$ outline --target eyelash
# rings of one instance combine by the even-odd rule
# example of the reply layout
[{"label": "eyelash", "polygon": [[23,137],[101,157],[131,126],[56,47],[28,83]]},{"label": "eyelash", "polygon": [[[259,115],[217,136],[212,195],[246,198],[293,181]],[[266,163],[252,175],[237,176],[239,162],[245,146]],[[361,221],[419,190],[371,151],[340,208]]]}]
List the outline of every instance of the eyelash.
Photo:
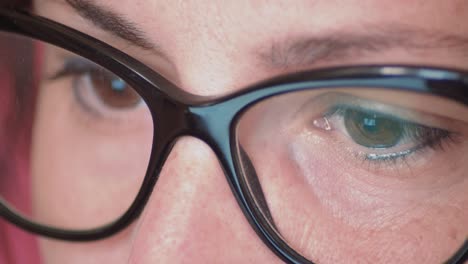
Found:
[{"label": "eyelash", "polygon": [[450,146],[459,142],[457,133],[439,128],[426,126],[403,119],[395,116],[382,113],[372,110],[363,108],[358,106],[339,105],[334,107],[324,115],[325,118],[330,119],[334,117],[344,118],[346,111],[352,110],[359,111],[366,113],[374,113],[397,122],[400,124],[403,130],[402,140],[411,142],[415,147],[402,151],[384,154],[368,153],[355,153],[356,157],[360,158],[365,162],[369,162],[373,164],[378,164],[382,163],[390,165],[396,165],[401,163],[408,164],[408,158],[409,158],[416,154],[422,154],[426,151],[430,150],[439,151],[444,151]]},{"label": "eyelash", "polygon": [[91,63],[84,61],[86,60],[75,58],[71,58],[69,59],[65,59],[64,65],[61,68],[61,69],[54,74],[48,79],[52,80],[56,80],[63,77],[72,76],[77,76],[97,72],[101,69],[97,66],[95,66]]}]

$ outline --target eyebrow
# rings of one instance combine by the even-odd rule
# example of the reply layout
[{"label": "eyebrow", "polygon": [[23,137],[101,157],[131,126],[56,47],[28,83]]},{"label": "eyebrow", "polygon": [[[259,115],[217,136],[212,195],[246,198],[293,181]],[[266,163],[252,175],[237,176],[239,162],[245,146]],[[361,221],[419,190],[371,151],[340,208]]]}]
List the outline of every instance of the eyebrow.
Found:
[{"label": "eyebrow", "polygon": [[[445,49],[468,58],[468,36],[464,36],[450,33],[419,28],[413,28],[408,25],[392,24],[360,26],[361,30],[345,29],[335,30],[325,33],[318,33],[313,36],[299,36],[284,40],[274,41],[267,47],[263,45],[253,51],[262,65],[269,68],[279,68],[284,69],[298,67],[305,67],[324,62],[337,62],[365,56],[369,54],[374,54],[395,48],[411,51],[419,51],[431,49]],[[153,50],[160,54],[165,53],[153,42],[133,23],[121,15],[97,5],[88,0],[64,0],[82,17],[90,21],[99,28],[146,50]]]},{"label": "eyebrow", "polygon": [[407,25],[389,24],[391,25],[367,26],[365,32],[355,31],[349,29],[334,31],[325,34],[308,37],[308,36],[279,41],[272,42],[271,46],[265,49],[264,47],[257,50],[257,54],[263,64],[277,68],[287,68],[291,66],[307,66],[324,62],[342,61],[348,59],[363,57],[369,54],[375,54],[397,48],[413,52],[442,49],[447,50],[454,54],[461,56],[468,57],[468,36],[446,33],[448,32],[435,31],[419,28],[413,28]]},{"label": "eyebrow", "polygon": [[143,31],[137,28],[136,25],[122,16],[104,8],[92,3],[88,0],[66,0],[67,3],[82,17],[88,20],[101,29],[108,32],[137,46],[146,50],[157,50],[157,47],[144,35]]}]

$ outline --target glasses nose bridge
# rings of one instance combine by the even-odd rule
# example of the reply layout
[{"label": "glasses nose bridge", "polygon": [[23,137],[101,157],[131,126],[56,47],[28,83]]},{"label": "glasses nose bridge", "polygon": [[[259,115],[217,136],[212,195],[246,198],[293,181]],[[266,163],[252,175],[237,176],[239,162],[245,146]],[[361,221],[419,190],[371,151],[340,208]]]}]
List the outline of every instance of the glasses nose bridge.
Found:
[{"label": "glasses nose bridge", "polygon": [[[236,116],[243,107],[241,99],[238,101],[242,104],[225,101],[217,103],[200,105],[194,105],[176,104],[172,102],[166,102],[165,107],[157,106],[156,111],[152,111],[155,121],[158,116],[164,117],[161,123],[169,125],[166,127],[162,126],[162,133],[158,133],[158,122],[154,121],[155,125],[155,140],[153,144],[154,151],[153,156],[158,162],[150,166],[149,172],[156,176],[155,179],[157,179],[173,150],[173,148],[180,139],[184,137],[193,137],[205,143],[214,153],[218,163],[231,189],[239,189],[238,182],[236,179],[235,156],[233,152],[236,149],[235,131],[234,125]],[[237,197],[238,193],[233,190],[233,195]],[[151,188],[155,187],[156,182],[154,182]]]},{"label": "glasses nose bridge", "polygon": [[184,137],[192,137],[202,141],[213,151],[225,175],[234,173],[234,164],[232,152],[234,140],[231,125],[236,112],[226,108],[223,104],[191,105],[180,103],[168,99],[149,101],[148,106],[151,110],[153,118],[154,128],[154,134],[152,158],[149,167],[149,172],[156,176],[156,180],[177,142]]}]

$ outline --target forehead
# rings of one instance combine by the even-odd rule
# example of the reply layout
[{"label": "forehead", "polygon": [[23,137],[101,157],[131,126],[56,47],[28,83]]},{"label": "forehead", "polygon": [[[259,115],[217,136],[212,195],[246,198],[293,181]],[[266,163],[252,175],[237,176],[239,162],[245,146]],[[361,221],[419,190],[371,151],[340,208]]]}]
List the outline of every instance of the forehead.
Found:
[{"label": "forehead", "polygon": [[[431,24],[430,26],[445,27],[449,25],[457,27],[461,26],[459,19],[467,16],[468,6],[467,2],[463,0],[424,0],[306,0],[225,0],[221,1],[205,0],[171,1],[145,0],[126,0],[120,1],[88,0],[103,6],[110,6],[122,12],[138,16],[137,20],[147,24],[151,22],[173,22],[170,24],[162,23],[168,27],[184,25],[186,30],[195,30],[205,27],[209,27],[213,30],[239,29],[249,32],[256,30],[260,26],[266,30],[278,27],[284,29],[282,25],[287,25],[289,30],[306,26],[312,27],[311,30],[324,30],[331,27],[338,27],[347,24],[357,25],[375,22],[385,23],[398,21],[404,23]],[[295,27],[290,26],[297,23]]]},{"label": "forehead", "polygon": [[[203,0],[176,0],[172,1],[154,0],[121,0],[117,1],[97,0],[35,0],[36,8],[44,15],[93,35],[96,26],[78,17],[78,12],[65,3],[89,3],[103,8],[121,16],[145,36],[149,43],[155,44],[164,55],[187,75],[199,76],[199,69],[209,68],[211,73],[218,72],[216,79],[224,79],[228,76],[244,76],[256,66],[252,55],[266,54],[271,63],[281,65],[292,57],[283,56],[283,47],[288,50],[292,47],[299,56],[293,56],[293,62],[302,60],[302,54],[312,55],[326,53],[329,48],[347,48],[346,42],[352,42],[359,38],[366,40],[366,36],[390,34],[394,36],[404,32],[400,39],[406,41],[414,39],[414,43],[405,43],[410,47],[429,52],[433,56],[409,56],[405,52],[381,52],[387,43],[389,48],[401,41],[396,37],[391,41],[378,43],[374,40],[369,42],[379,44],[379,56],[363,56],[357,59],[356,55],[363,55],[355,50],[351,60],[346,61],[347,56],[338,57],[340,64],[359,63],[406,63],[453,65],[455,60],[449,58],[460,56],[447,49],[451,44],[451,35],[461,36],[468,44],[468,6],[466,0],[309,0],[225,0],[221,1]],[[303,45],[296,39],[309,38],[320,40]],[[365,48],[365,41],[351,45],[358,44],[359,48]],[[455,64],[466,68],[466,61],[460,62]],[[468,54],[467,45],[463,45],[463,54]],[[442,40],[441,43],[428,43],[434,39]],[[264,71],[268,75],[282,72]],[[429,48],[437,48],[438,55],[434,56],[435,50]],[[367,49],[374,49],[373,45],[368,45]],[[100,39],[103,34],[96,33]],[[297,66],[290,70],[298,70]],[[280,50],[280,56],[275,55]]]},{"label": "forehead", "polygon": [[[428,27],[436,29],[467,31],[468,27],[465,22],[468,12],[468,3],[464,0],[328,0],[221,0],[176,0],[172,1],[158,0],[121,0],[117,1],[97,0],[80,0],[80,2],[86,2],[98,5],[124,15],[147,32],[158,30],[172,31],[176,35],[202,33],[208,31],[213,35],[223,37],[228,37],[225,32],[238,33],[252,36],[253,31],[257,35],[262,35],[280,31],[293,33],[299,31],[323,31],[337,28],[350,27],[358,28],[371,24],[405,23],[421,27]],[[66,0],[35,0],[36,6],[52,3],[69,2]]]}]

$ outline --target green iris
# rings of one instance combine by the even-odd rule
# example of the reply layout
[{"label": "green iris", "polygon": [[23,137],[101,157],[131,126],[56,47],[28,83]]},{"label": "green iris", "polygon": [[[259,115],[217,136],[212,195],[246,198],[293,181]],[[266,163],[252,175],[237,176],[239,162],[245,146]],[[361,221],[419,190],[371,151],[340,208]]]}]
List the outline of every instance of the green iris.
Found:
[{"label": "green iris", "polygon": [[404,125],[402,122],[390,117],[374,112],[367,112],[362,110],[350,109],[346,109],[343,116],[344,118],[344,123],[348,133],[353,140],[358,144],[368,148],[389,148],[395,146],[402,138],[404,131]]}]

